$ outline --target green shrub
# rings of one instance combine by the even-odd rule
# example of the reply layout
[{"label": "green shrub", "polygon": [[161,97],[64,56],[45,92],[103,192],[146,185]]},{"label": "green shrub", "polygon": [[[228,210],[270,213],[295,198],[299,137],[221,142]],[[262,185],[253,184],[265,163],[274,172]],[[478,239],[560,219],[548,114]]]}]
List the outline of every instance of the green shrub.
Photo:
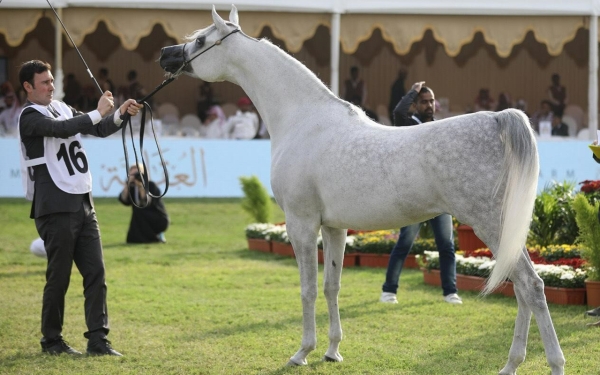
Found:
[{"label": "green shrub", "polygon": [[529,245],[547,246],[554,244],[573,244],[577,236],[578,230],[574,212],[572,204],[573,200],[574,183],[563,182],[565,183],[556,183],[545,187],[543,191],[536,197],[528,240]]},{"label": "green shrub", "polygon": [[416,238],[411,249],[411,254],[418,255],[420,255],[424,253],[424,251],[437,251],[437,247],[434,238]]},{"label": "green shrub", "polygon": [[271,216],[271,199],[266,189],[257,177],[253,175],[254,176],[246,177],[243,176],[239,178],[241,183],[243,192],[245,196],[242,200],[241,206],[246,212],[250,214],[254,221],[260,223],[269,223]]},{"label": "green shrub", "polygon": [[574,207],[576,214],[576,219],[580,230],[578,238],[582,245],[581,250],[581,257],[587,261],[586,269],[588,279],[594,281],[600,281],[600,223],[598,217],[599,207],[600,203],[598,202],[591,204],[583,194],[578,194],[574,200]]},{"label": "green shrub", "polygon": [[390,230],[382,230],[378,231],[360,233],[356,235],[352,244],[352,249],[358,252],[367,253],[390,254],[398,239],[398,232]]}]

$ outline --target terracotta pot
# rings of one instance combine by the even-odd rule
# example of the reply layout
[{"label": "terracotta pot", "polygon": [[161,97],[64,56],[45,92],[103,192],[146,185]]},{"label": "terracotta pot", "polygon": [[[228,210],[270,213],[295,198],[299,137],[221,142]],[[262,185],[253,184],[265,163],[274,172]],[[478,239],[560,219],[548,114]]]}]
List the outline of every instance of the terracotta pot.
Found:
[{"label": "terracotta pot", "polygon": [[564,305],[584,305],[586,296],[586,288],[567,288],[545,287],[544,290],[546,297],[547,302]]},{"label": "terracotta pot", "polygon": [[286,256],[295,257],[294,251],[292,246],[291,244],[273,241],[272,244],[272,252],[279,255]]},{"label": "terracotta pot", "polygon": [[488,248],[475,234],[473,228],[467,225],[462,224],[457,227],[459,250],[476,250],[482,248]]},{"label": "terracotta pot", "polygon": [[432,269],[434,270],[429,270],[423,269],[423,271],[424,283],[429,285],[436,286],[441,286],[440,271],[438,270]]},{"label": "terracotta pot", "polygon": [[485,286],[485,279],[481,277],[473,276],[469,276],[460,274],[456,274],[456,288],[460,291],[481,291]]},{"label": "terracotta pot", "polygon": [[389,260],[390,254],[384,254],[362,253],[357,253],[359,258],[357,263],[362,267],[386,268],[387,268]]},{"label": "terracotta pot", "polygon": [[600,306],[600,281],[589,281],[585,280],[587,300],[587,305],[594,308]]},{"label": "terracotta pot", "polygon": [[248,245],[248,249],[251,250],[263,252],[267,252],[268,253],[272,251],[271,246],[271,242],[265,239],[261,239],[247,238]]},{"label": "terracotta pot", "polygon": [[404,268],[417,269],[420,267],[419,266],[416,260],[416,256],[413,254],[409,254],[405,260],[403,267]]},{"label": "terracotta pot", "polygon": [[[356,253],[345,253],[344,256],[343,263],[343,267],[353,267],[357,265],[357,260],[358,258]],[[319,248],[318,251],[318,260],[319,264],[324,264],[324,257],[323,250]]]},{"label": "terracotta pot", "polygon": [[510,297],[515,297],[514,287],[513,283],[509,281],[505,281],[502,285],[498,287],[494,293],[498,292],[505,296]]}]

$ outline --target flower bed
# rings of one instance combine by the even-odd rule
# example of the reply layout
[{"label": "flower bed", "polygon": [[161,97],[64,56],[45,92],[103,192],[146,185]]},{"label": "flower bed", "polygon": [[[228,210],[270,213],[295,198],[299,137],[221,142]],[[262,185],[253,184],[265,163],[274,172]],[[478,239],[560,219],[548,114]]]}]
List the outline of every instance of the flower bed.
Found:
[{"label": "flower bed", "polygon": [[[561,245],[530,249],[529,253],[533,263],[534,269],[544,282],[546,298],[549,302],[563,304],[585,304],[585,285],[586,273],[579,255],[579,249],[571,245]],[[496,262],[488,248],[463,252],[457,252],[456,257],[457,285],[458,290],[473,290],[478,291],[482,290],[486,280]],[[418,260],[426,272],[439,269],[439,253],[430,251],[426,251]],[[502,294],[512,295],[512,286],[504,285],[501,289]],[[426,283],[433,277],[424,274],[424,279]]]}]

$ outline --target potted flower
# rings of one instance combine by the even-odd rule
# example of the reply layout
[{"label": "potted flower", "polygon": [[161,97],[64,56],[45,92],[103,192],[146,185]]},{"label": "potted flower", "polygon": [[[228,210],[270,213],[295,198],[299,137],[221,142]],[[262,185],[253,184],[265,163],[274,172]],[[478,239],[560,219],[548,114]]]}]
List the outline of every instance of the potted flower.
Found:
[{"label": "potted flower", "polygon": [[379,231],[375,231],[357,234],[354,239],[352,247],[358,254],[359,258],[358,262],[360,266],[386,268],[388,264],[390,253],[398,239],[399,234],[397,230],[381,230]]},{"label": "potted flower", "polygon": [[548,302],[559,304],[570,304],[583,305],[585,302],[586,294],[585,283],[586,273],[582,268],[576,269],[567,265],[541,264],[534,264],[534,269],[543,281],[545,286],[544,291]]},{"label": "potted flower", "polygon": [[271,252],[271,243],[267,236],[268,236],[267,231],[275,226],[273,224],[265,223],[253,223],[248,225],[245,229],[246,238],[248,243],[248,249],[251,250],[266,252]]},{"label": "potted flower", "polygon": [[282,225],[276,225],[266,231],[267,237],[271,242],[272,252],[279,255],[295,257],[293,248],[288,237],[285,224]]},{"label": "potted flower", "polygon": [[587,295],[587,303],[589,306],[596,307],[600,306],[600,235],[599,208],[600,202],[590,203],[584,194],[578,194],[574,200],[574,207],[576,214],[577,224],[580,230],[578,239],[582,245],[581,252],[581,256],[586,262],[586,266],[587,277],[585,284]]}]

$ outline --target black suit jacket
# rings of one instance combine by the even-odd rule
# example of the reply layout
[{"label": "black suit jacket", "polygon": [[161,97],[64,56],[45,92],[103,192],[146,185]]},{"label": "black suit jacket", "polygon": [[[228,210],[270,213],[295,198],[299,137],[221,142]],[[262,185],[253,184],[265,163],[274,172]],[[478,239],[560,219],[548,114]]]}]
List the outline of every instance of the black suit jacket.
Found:
[{"label": "black suit jacket", "polygon": [[[21,139],[26,151],[26,155],[31,159],[44,156],[44,137],[67,138],[79,133],[99,137],[106,137],[119,130],[120,126],[115,124],[113,120],[113,114],[105,117],[95,126],[89,116],[70,107],[73,113],[73,118],[59,121],[51,117],[46,116],[33,108],[25,108],[20,118],[19,127]],[[93,207],[91,193],[81,194],[73,194],[67,193],[58,188],[51,178],[46,164],[41,164],[33,167],[33,174],[35,190],[30,216],[32,218],[37,218],[48,214],[62,212],[75,212],[79,210],[84,199],[88,199]]]}]

